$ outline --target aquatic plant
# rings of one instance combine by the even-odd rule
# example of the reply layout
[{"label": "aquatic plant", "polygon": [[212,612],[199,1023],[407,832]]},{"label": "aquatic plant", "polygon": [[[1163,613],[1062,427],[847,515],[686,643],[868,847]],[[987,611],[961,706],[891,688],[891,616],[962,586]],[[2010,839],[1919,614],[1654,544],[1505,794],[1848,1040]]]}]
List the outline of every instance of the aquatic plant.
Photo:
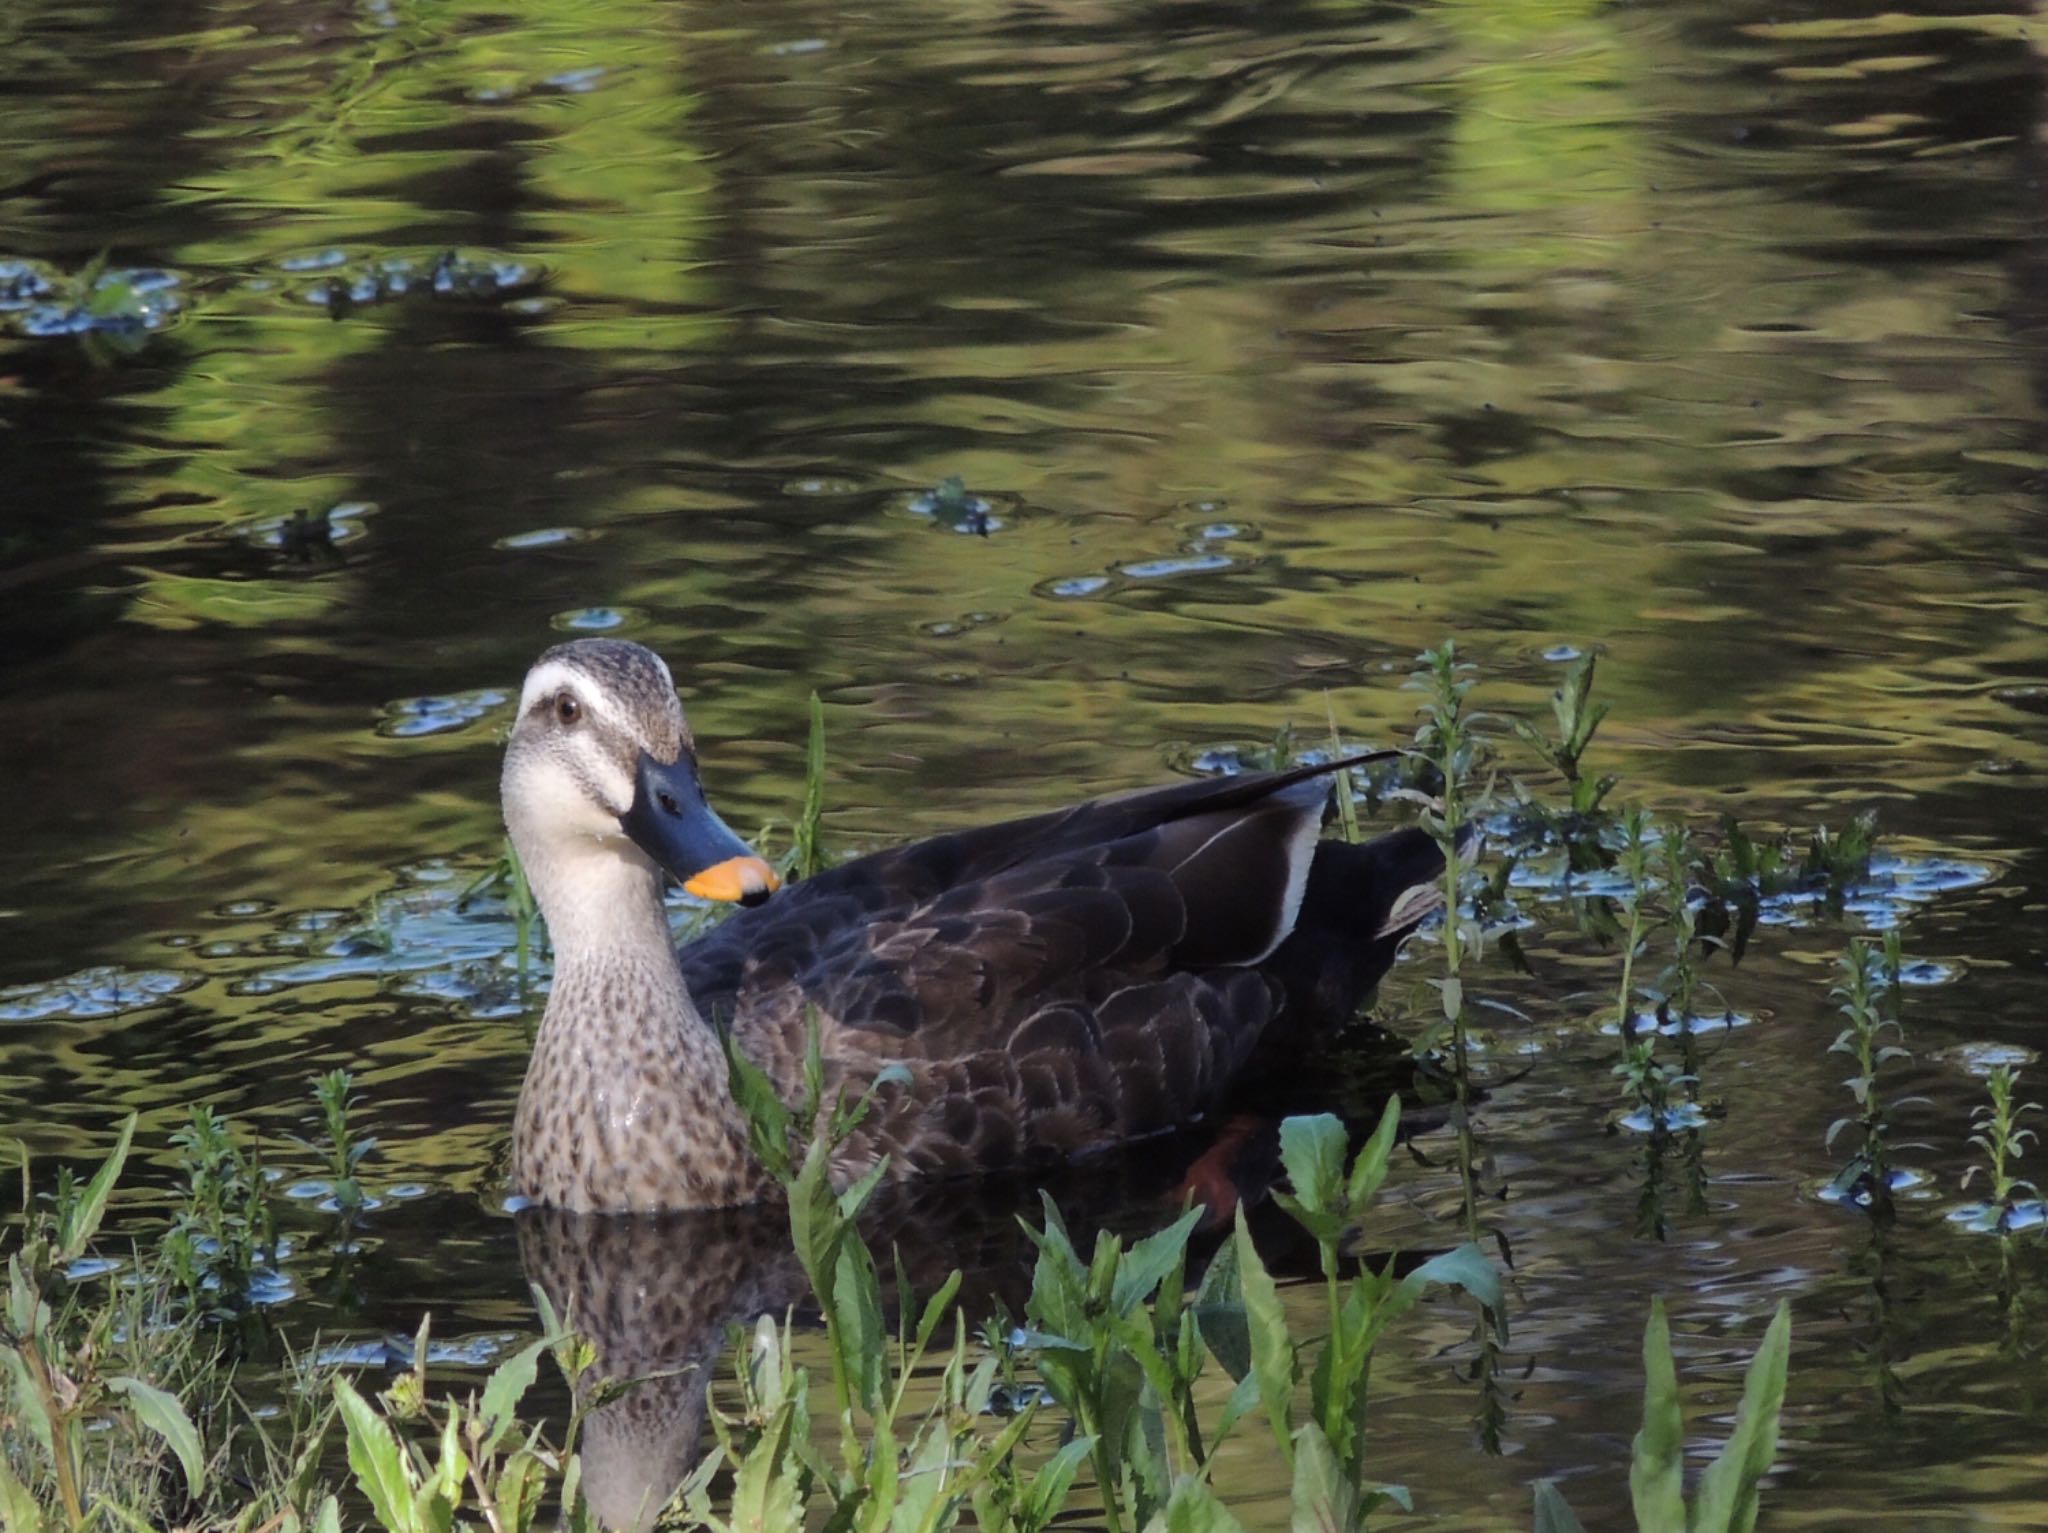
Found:
[{"label": "aquatic plant", "polygon": [[814,690],[809,696],[809,725],[803,805],[793,827],[793,841],[786,872],[797,878],[807,878],[829,866],[821,835],[826,765],[826,743],[822,702]]},{"label": "aquatic plant", "polygon": [[1606,843],[1610,817],[1602,811],[1605,800],[1620,780],[1616,775],[1587,776],[1582,769],[1583,757],[1611,705],[1590,701],[1597,655],[1589,651],[1570,665],[1550,700],[1557,731],[1554,739],[1523,718],[1510,719],[1511,728],[1566,785],[1564,805],[1556,807],[1525,793],[1518,808],[1539,835],[1546,836],[1566,851],[1567,867],[1577,873],[1609,866],[1613,856]]},{"label": "aquatic plant", "polygon": [[537,930],[544,933],[545,927],[540,925],[538,906],[511,838],[505,837],[498,860],[466,886],[456,898],[457,909],[466,909],[475,898],[495,894],[503,899],[507,913],[514,922],[516,966],[522,981],[526,978],[535,947],[534,938]]},{"label": "aquatic plant", "polygon": [[[1410,793],[1422,803],[1421,824],[1442,850],[1444,859],[1443,976],[1430,982],[1440,995],[1442,1019],[1430,1023],[1413,1046],[1418,1054],[1447,1036],[1449,1042],[1452,1107],[1465,1237],[1475,1247],[1480,1238],[1480,1160],[1472,1111],[1474,1098],[1464,985],[1466,967],[1484,952],[1485,926],[1463,899],[1462,884],[1478,829],[1475,798],[1482,803],[1487,793],[1472,794],[1471,778],[1483,746],[1476,727],[1488,717],[1467,707],[1477,668],[1459,660],[1452,640],[1422,654],[1407,687],[1425,693],[1417,712],[1421,720],[1410,754],[1427,762],[1441,781],[1437,796]],[[1499,1452],[1507,1405],[1499,1380],[1504,1327],[1491,1323],[1483,1305],[1474,1327],[1476,1350],[1469,1371],[1479,1390],[1478,1427],[1481,1440],[1489,1452]],[[1508,1249],[1504,1235],[1491,1230],[1505,1257]]]},{"label": "aquatic plant", "polygon": [[1658,1059],[1656,1032],[1634,1035],[1624,1034],[1621,1059],[1613,1068],[1633,1109],[1622,1123],[1643,1133],[1642,1180],[1638,1201],[1637,1234],[1663,1239],[1667,1232],[1664,1166],[1679,1127],[1696,1127],[1696,1113],[1682,1095],[1695,1082],[1680,1063]]},{"label": "aquatic plant", "polygon": [[[1085,1261],[1049,1202],[1024,1325],[971,1346],[955,1272],[920,1305],[897,1264],[898,1322],[888,1323],[876,1268],[855,1224],[877,1178],[834,1190],[831,1154],[869,1105],[826,1100],[815,1046],[806,1065],[807,1103],[793,1113],[736,1060],[734,1094],[748,1106],[754,1141],[787,1192],[791,1235],[824,1317],[837,1409],[837,1462],[814,1441],[810,1382],[792,1358],[792,1322],[764,1315],[735,1348],[740,1406],[712,1411],[714,1447],[676,1493],[686,1517],[721,1533],[822,1523],[852,1533],[975,1526],[987,1533],[1046,1533],[1083,1470],[1091,1467],[1113,1532],[1234,1526],[1214,1479],[1218,1450],[1255,1411],[1265,1417],[1289,1474],[1296,1525],[1361,1530],[1377,1507],[1409,1504],[1406,1491],[1371,1478],[1365,1420],[1372,1354],[1387,1329],[1435,1283],[1467,1292],[1503,1339],[1506,1325],[1500,1276],[1476,1244],[1459,1245],[1406,1272],[1355,1262],[1342,1249],[1385,1182],[1401,1116],[1394,1100],[1355,1157],[1338,1119],[1290,1118],[1281,1127],[1281,1159],[1292,1189],[1278,1200],[1317,1244],[1324,1291],[1319,1340],[1299,1338],[1239,1209],[1233,1231],[1189,1293],[1194,1211],[1131,1245],[1104,1233]],[[434,1397],[424,1316],[405,1371],[377,1396],[329,1369],[287,1378],[284,1417],[269,1426],[242,1402],[224,1355],[191,1307],[160,1309],[161,1273],[110,1286],[92,1302],[62,1274],[81,1269],[133,1140],[132,1118],[104,1166],[84,1185],[62,1176],[54,1200],[29,1205],[0,1332],[0,1516],[23,1533],[114,1523],[341,1533],[343,1507],[321,1479],[334,1421],[341,1421],[348,1467],[373,1525],[390,1533],[532,1533],[545,1505],[571,1533],[595,1533],[577,1448],[582,1420],[630,1384],[591,1382],[596,1356],[537,1292],[542,1335],[498,1364],[479,1391]],[[1695,1503],[1754,1507],[1755,1478],[1770,1461],[1758,1395],[1761,1352],[1725,1462],[1749,1443],[1743,1474],[1710,1468]],[[520,1415],[545,1356],[567,1380],[573,1409],[558,1434]],[[1039,1410],[1068,1415],[1071,1433],[1049,1459],[1028,1465],[1021,1449]],[[1031,1367],[1042,1386],[996,1399],[1000,1372]],[[1213,1365],[1233,1382],[1218,1416],[1206,1381]],[[320,1100],[346,1107],[347,1083],[329,1076]],[[932,1392],[927,1359],[949,1332]],[[1676,1452],[1651,1467],[1676,1477]]]},{"label": "aquatic plant", "polygon": [[1727,943],[1732,961],[1739,961],[1754,933],[1765,901],[1795,895],[1813,898],[1832,914],[1839,914],[1851,889],[1869,876],[1877,837],[1875,811],[1864,811],[1839,830],[1819,826],[1808,834],[1803,851],[1790,833],[1771,841],[1760,841],[1750,835],[1733,816],[1724,816],[1722,846],[1696,860],[1693,872],[1707,904],[1701,930]]},{"label": "aquatic plant", "polygon": [[1999,1233],[2010,1233],[2014,1217],[2029,1197],[2037,1206],[2042,1196],[2036,1183],[2017,1176],[2012,1168],[2023,1157],[2026,1145],[2039,1139],[2036,1131],[2019,1125],[2022,1115],[2043,1110],[2038,1102],[2015,1103],[2016,1069],[2007,1063],[1991,1069],[1986,1081],[1990,1101],[1971,1110],[1976,1126],[1969,1140],[1984,1156],[1984,1163],[1967,1169],[1960,1183],[1966,1190],[1981,1172],[1988,1184],[1987,1211]]},{"label": "aquatic plant", "polygon": [[1866,1207],[1875,1219],[1888,1222],[1893,1216],[1893,1177],[1889,1146],[1888,1108],[1877,1089],[1877,1073],[1886,1062],[1911,1057],[1901,1043],[1884,1043],[1884,1032],[1903,1037],[1898,1012],[1899,933],[1886,932],[1881,949],[1862,938],[1855,939],[1839,963],[1840,981],[1830,989],[1848,1023],[1828,1047],[1830,1052],[1847,1054],[1855,1061],[1856,1073],[1843,1082],[1856,1102],[1857,1112],[1833,1120],[1823,1141],[1830,1148],[1845,1129],[1856,1129],[1859,1142],[1850,1160],[1829,1183],[1833,1194]]},{"label": "aquatic plant", "polygon": [[[596,1533],[598,1524],[581,1489],[581,1471],[575,1448],[586,1392],[578,1387],[595,1358],[589,1346],[564,1328],[540,1293],[543,1335],[497,1365],[479,1393],[439,1401],[439,1430],[425,1370],[430,1317],[423,1317],[413,1343],[414,1364],[374,1406],[344,1375],[333,1376],[332,1393],[345,1433],[348,1463],[378,1527],[389,1533],[439,1533],[480,1525],[494,1533],[530,1533],[550,1496],[557,1503],[558,1527],[570,1533]],[[574,1406],[558,1444],[550,1441],[542,1428],[521,1422],[517,1409],[536,1380],[543,1353],[551,1355],[570,1386]],[[320,1507],[313,1533],[339,1533],[338,1507],[331,1496]],[[421,1426],[431,1447],[419,1441]]]},{"label": "aquatic plant", "polygon": [[7,1258],[7,1292],[0,1322],[0,1522],[14,1533],[99,1526],[255,1525],[266,1520],[281,1533],[301,1526],[297,1511],[312,1498],[318,1425],[299,1420],[307,1435],[282,1446],[249,1414],[236,1393],[228,1355],[193,1305],[182,1302],[179,1277],[160,1265],[100,1286],[95,1280],[120,1264],[88,1256],[133,1143],[135,1118],[129,1117],[104,1163],[84,1184],[61,1172],[53,1199],[36,1199],[23,1158],[23,1211],[16,1247]]},{"label": "aquatic plant", "polygon": [[1621,929],[1621,965],[1615,1010],[1616,1024],[1625,1036],[1632,1031],[1635,1013],[1634,973],[1636,960],[1644,951],[1648,934],[1653,924],[1649,903],[1653,888],[1652,864],[1656,846],[1647,813],[1638,805],[1623,813],[1620,822],[1621,846],[1615,862],[1626,883],[1625,890],[1619,897],[1626,910],[1626,924]]},{"label": "aquatic plant", "polygon": [[[1347,844],[1357,844],[1361,839],[1356,790],[1353,783],[1353,767],[1342,767],[1335,772],[1333,788],[1339,835]],[[1349,753],[1340,735],[1333,705],[1326,693],[1325,704],[1328,727],[1328,742],[1326,747],[1331,759],[1341,759]]]},{"label": "aquatic plant", "polygon": [[258,1154],[241,1148],[230,1125],[204,1104],[195,1104],[186,1125],[171,1135],[183,1180],[180,1201],[159,1249],[169,1274],[195,1311],[211,1318],[233,1318],[251,1307],[261,1276],[276,1267],[277,1231],[266,1178]]},{"label": "aquatic plant", "polygon": [[355,1136],[349,1121],[353,1100],[353,1077],[347,1070],[338,1068],[312,1080],[313,1093],[321,1115],[324,1137],[320,1142],[293,1135],[294,1140],[323,1159],[329,1196],[345,1222],[350,1220],[363,1208],[366,1197],[357,1173],[360,1164],[376,1146],[376,1139]]},{"label": "aquatic plant", "polygon": [[510,259],[468,255],[450,248],[431,256],[390,254],[350,264],[346,252],[332,250],[282,263],[288,272],[324,271],[330,274],[296,291],[297,298],[325,310],[332,319],[341,320],[361,308],[424,292],[438,298],[497,300],[528,292],[546,276],[540,267]]},{"label": "aquatic plant", "polygon": [[1438,796],[1415,795],[1422,803],[1421,825],[1444,853],[1444,905],[1442,977],[1430,982],[1441,998],[1441,1021],[1431,1021],[1413,1047],[1419,1053],[1448,1038],[1454,1097],[1453,1124],[1458,1136],[1465,1227],[1468,1240],[1478,1238],[1476,1159],[1470,1113],[1472,1094],[1463,979],[1468,957],[1477,958],[1484,936],[1464,912],[1461,885],[1468,828],[1467,779],[1477,746],[1466,698],[1474,682],[1474,666],[1458,660],[1453,640],[1424,653],[1407,686],[1425,693],[1412,752],[1426,760],[1442,780]]},{"label": "aquatic plant", "polygon": [[9,314],[12,328],[22,335],[39,338],[76,337],[91,362],[101,366],[141,350],[152,334],[171,325],[184,310],[183,277],[175,271],[151,268],[114,268],[105,251],[71,275],[63,275],[30,262],[0,261],[0,314]]},{"label": "aquatic plant", "polygon": [[[1690,1505],[1684,1495],[1683,1474],[1686,1438],[1668,1326],[1661,1300],[1653,1300],[1642,1349],[1646,1379],[1642,1427],[1633,1441],[1630,1489],[1638,1533],[1749,1533],[1757,1519],[1762,1481],[1775,1456],[1789,1362],[1790,1316],[1782,1300],[1747,1369],[1741,1399],[1728,1441],[1698,1480]],[[1545,1480],[1535,1486],[1534,1533],[1585,1533],[1554,1482]]]},{"label": "aquatic plant", "polygon": [[909,509],[955,531],[985,537],[1002,525],[993,515],[994,503],[988,498],[969,491],[961,475],[948,475],[932,488],[913,496],[909,502]]},{"label": "aquatic plant", "polygon": [[[814,1495],[825,1498],[833,1527],[897,1526],[899,1465],[951,1467],[912,1526],[950,1528],[971,1507],[984,1527],[1039,1527],[1057,1511],[1081,1462],[1092,1466],[1110,1533],[1153,1527],[1198,1505],[1220,1508],[1208,1476],[1215,1451],[1255,1406],[1264,1411],[1293,1477],[1295,1504],[1327,1526],[1353,1526],[1382,1501],[1406,1495],[1364,1480],[1364,1410],[1371,1352],[1383,1330],[1439,1282],[1473,1294],[1498,1333],[1507,1329],[1498,1274],[1476,1245],[1459,1246],[1397,1278],[1393,1262],[1344,1277],[1341,1246],[1384,1182],[1399,1122],[1399,1101],[1388,1102],[1376,1131],[1347,1167],[1345,1129],[1335,1117],[1291,1118],[1281,1125],[1281,1157],[1294,1191],[1280,1203],[1316,1240],[1324,1273],[1327,1333],[1319,1350],[1296,1341],[1239,1209],[1233,1237],[1188,1297],[1189,1247],[1198,1209],[1130,1246],[1104,1231],[1084,1261],[1050,1198],[1032,1238],[1038,1250],[1024,1326],[1002,1337],[1001,1356],[1036,1369],[1045,1397],[1072,1419],[1070,1445],[1026,1482],[1014,1458],[1036,1405],[1028,1404],[990,1437],[966,1425],[989,1407],[998,1355],[969,1367],[955,1271],[919,1310],[898,1270],[899,1329],[891,1343],[874,1262],[855,1225],[882,1169],[835,1193],[830,1179],[833,1150],[867,1113],[869,1100],[827,1102],[814,1027],[806,1049],[806,1101],[792,1113],[759,1070],[729,1048],[732,1091],[748,1115],[753,1149],[786,1191],[795,1248],[824,1315],[841,1444],[838,1466],[803,1456],[811,1410],[802,1377],[787,1365],[787,1336],[764,1319],[742,1371],[743,1411],[719,1427],[719,1445],[739,1484],[756,1484],[781,1525],[794,1525]],[[955,1343],[941,1370],[941,1400],[922,1417],[907,1417],[905,1387],[951,1312]],[[1199,1382],[1213,1360],[1235,1383],[1220,1419],[1207,1432],[1196,1405]],[[716,1464],[697,1470],[686,1492],[693,1515],[726,1527],[705,1498]],[[1294,1425],[1294,1400],[1307,1381],[1307,1420]],[[743,1526],[736,1497],[730,1527]]]}]

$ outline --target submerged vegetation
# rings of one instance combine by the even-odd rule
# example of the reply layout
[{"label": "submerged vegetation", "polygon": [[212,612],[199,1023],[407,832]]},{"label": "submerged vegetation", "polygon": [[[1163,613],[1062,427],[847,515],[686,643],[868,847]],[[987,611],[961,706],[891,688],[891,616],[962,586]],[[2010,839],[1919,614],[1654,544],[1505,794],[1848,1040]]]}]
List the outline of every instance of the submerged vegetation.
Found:
[{"label": "submerged vegetation", "polygon": [[[1402,1133],[1402,1101],[1388,1098],[1362,1141],[1327,1113],[1278,1123],[1279,1209],[1313,1245],[1321,1303],[1286,1305],[1243,1206],[1190,1206],[1141,1239],[1101,1231],[1085,1252],[1050,1196],[1028,1230],[1036,1258],[1021,1318],[972,1309],[956,1269],[919,1302],[899,1252],[887,1282],[860,1224],[881,1173],[836,1187],[831,1158],[868,1103],[826,1100],[813,1035],[807,1104],[793,1112],[737,1052],[728,1056],[758,1157],[785,1189],[790,1243],[821,1326],[830,1382],[812,1382],[792,1312],[767,1312],[734,1332],[733,1391],[709,1408],[711,1447],[677,1487],[670,1516],[722,1533],[799,1527],[1037,1532],[1080,1516],[1115,1533],[1237,1528],[1227,1444],[1266,1423],[1297,1527],[1354,1530],[1412,1498],[1373,1446],[1372,1359],[1433,1287],[1472,1305],[1473,1330],[1457,1364],[1477,1386],[1479,1447],[1500,1452],[1515,1298],[1511,1243],[1495,1212],[1511,1191],[1490,1164],[1480,1108],[1488,1097],[1474,1008],[1512,1009],[1475,991],[1479,955],[1513,933],[1512,869],[1548,856],[1585,933],[1615,949],[1613,988],[1587,999],[1587,1027],[1614,1035],[1627,1110],[1617,1126],[1643,1144],[1638,1233],[1666,1237],[1671,1159],[1682,1169],[1686,1216],[1706,1206],[1701,1032],[1736,1019],[1703,1017],[1704,962],[1737,957],[1767,900],[1789,894],[1839,905],[1873,864],[1870,823],[1810,837],[1802,859],[1730,828],[1710,853],[1681,822],[1611,805],[1616,777],[1588,777],[1584,760],[1606,708],[1591,701],[1592,657],[1571,668],[1553,703],[1558,736],[1516,727],[1566,787],[1562,807],[1502,793],[1490,718],[1469,706],[1475,672],[1445,643],[1417,669],[1421,725],[1397,776],[1345,785],[1339,828],[1355,836],[1358,803],[1413,801],[1447,858],[1431,1012],[1412,1033],[1418,1083],[1444,1083],[1458,1189],[1455,1237],[1418,1263],[1358,1250]],[[369,1523],[395,1533],[597,1525],[580,1446],[585,1422],[633,1389],[537,1287],[541,1336],[503,1359],[474,1392],[435,1379],[423,1315],[404,1371],[380,1394],[332,1363],[251,1368],[251,1324],[282,1283],[274,1169],[204,1105],[170,1139],[179,1166],[175,1206],[162,1233],[126,1261],[92,1254],[136,1131],[132,1118],[97,1174],[36,1196],[25,1172],[0,1351],[0,1510],[17,1530],[184,1525],[283,1533]],[[1686,1501],[1679,1388],[1662,1305],[1653,1305],[1644,1342],[1645,1398],[1628,1479],[1639,1529],[1749,1529],[1776,1449],[1789,1360],[1789,1313],[1783,1302],[1753,1356],[1729,1439]],[[1873,1366],[1892,1401],[1883,1228],[1897,1217],[1889,1103],[1877,1085],[1900,1045],[1901,938],[1851,943],[1833,993],[1848,1022],[1831,1047],[1854,1060],[1853,1111],[1829,1131],[1855,1145],[1833,1188],[1873,1215]],[[2014,1169],[2032,1138],[2011,1068],[1998,1068],[1975,1134],[1990,1195],[1976,1224],[2001,1236],[2000,1280],[2015,1345],[2021,1283],[2015,1237],[2041,1222],[2039,1195]],[[336,1228],[330,1243],[343,1292],[355,1227],[372,1212],[348,1072],[315,1080],[316,1131],[291,1141]],[[813,698],[805,796],[782,864],[797,877],[825,866],[823,710]],[[533,910],[515,861],[505,860],[458,896],[502,898],[528,968]],[[567,1419],[551,1427],[529,1398],[549,1357],[570,1393]],[[1580,1527],[1557,1485],[1534,1486],[1534,1528],[1564,1533]],[[1502,845],[1493,874],[1473,867],[1484,836]]]}]

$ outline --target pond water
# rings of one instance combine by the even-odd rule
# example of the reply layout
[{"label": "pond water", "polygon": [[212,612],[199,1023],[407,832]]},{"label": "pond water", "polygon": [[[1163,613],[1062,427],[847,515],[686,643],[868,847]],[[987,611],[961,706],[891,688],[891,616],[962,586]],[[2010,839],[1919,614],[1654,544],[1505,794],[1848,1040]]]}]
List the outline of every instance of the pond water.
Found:
[{"label": "pond water", "polygon": [[[1872,809],[1914,895],[1785,914],[1717,984],[1747,1023],[1706,1041],[1705,1209],[1637,1234],[1640,1157],[1599,1019],[1616,961],[1539,890],[1523,891],[1528,976],[1494,956],[1466,989],[1520,1010],[1489,1014],[1482,1135],[1514,1264],[1499,1454],[1477,1444],[1468,1309],[1446,1300],[1394,1334],[1376,1366],[1378,1471],[1414,1491],[1413,1528],[1526,1526],[1530,1481],[1558,1474],[1590,1527],[1622,1517],[1648,1299],[1668,1300],[1699,1448],[1711,1447],[1772,1306],[1793,1302],[1792,1386],[1768,1526],[2036,1526],[2048,1512],[2048,1259],[2022,1243],[2018,1314],[1999,1300],[1997,1243],[1953,1221],[1987,1059],[2020,1062],[2023,1096],[2048,1097],[2041,772],[2048,769],[2048,244],[2040,20],[1954,5],[1428,0],[1412,4],[674,4],[664,0],[12,0],[0,15],[0,690],[0,1129],[50,1157],[95,1155],[136,1109],[159,1189],[185,1103],[206,1101],[277,1146],[307,1123],[306,1078],[340,1064],[356,1071],[377,1153],[352,1294],[297,1276],[278,1313],[372,1359],[431,1306],[450,1366],[479,1365],[534,1328],[499,1166],[539,997],[501,905],[455,898],[499,854],[498,743],[526,663],[566,631],[636,637],[672,662],[726,818],[750,830],[798,803],[809,693],[830,733],[827,838],[851,850],[1157,780],[1282,727],[1384,744],[1413,728],[1412,657],[1449,634],[1481,668],[1484,707],[1541,717],[1565,655],[1600,645],[1598,768],[1660,811],[1798,830]],[[1821,1194],[1844,1157],[1822,1140],[1849,1102],[1826,985],[1849,934],[1897,922],[1916,972],[1904,1009],[1909,1060],[1887,1067],[1910,1185],[1889,1236]],[[1423,1134],[1365,1243],[1432,1250],[1459,1238],[1447,1145]],[[1224,1477],[1250,1526],[1285,1525],[1286,1487],[1249,1447]],[[1385,988],[1396,1012],[1425,1015],[1437,948],[1419,941]]]}]

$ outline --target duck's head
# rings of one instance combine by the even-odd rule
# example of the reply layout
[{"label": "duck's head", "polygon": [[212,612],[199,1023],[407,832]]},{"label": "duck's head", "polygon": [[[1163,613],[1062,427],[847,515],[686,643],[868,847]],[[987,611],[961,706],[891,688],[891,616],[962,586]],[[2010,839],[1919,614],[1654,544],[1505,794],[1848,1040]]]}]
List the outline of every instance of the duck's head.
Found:
[{"label": "duck's head", "polygon": [[543,653],[526,676],[503,767],[501,793],[507,826],[552,925],[563,901],[549,896],[603,881],[606,871],[622,867],[646,872],[664,868],[695,895],[754,904],[779,886],[775,873],[709,808],[699,781],[694,744],[666,663],[640,644],[592,638],[559,645]]}]

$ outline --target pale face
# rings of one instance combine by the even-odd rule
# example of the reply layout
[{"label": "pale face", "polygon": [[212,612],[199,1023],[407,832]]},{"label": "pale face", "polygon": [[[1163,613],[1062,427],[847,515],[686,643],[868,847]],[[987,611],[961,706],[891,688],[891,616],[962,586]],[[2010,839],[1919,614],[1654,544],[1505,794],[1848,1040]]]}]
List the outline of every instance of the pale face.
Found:
[{"label": "pale face", "polygon": [[658,920],[660,867],[706,898],[749,900],[766,896],[777,884],[774,874],[709,808],[698,780],[693,743],[666,664],[642,646],[611,640],[583,640],[551,649],[533,666],[523,688],[502,771],[501,792],[508,829],[559,946],[565,930],[600,931],[634,902]]},{"label": "pale face", "polygon": [[[577,653],[577,646],[563,646],[544,655],[525,678],[501,783],[507,820],[516,842],[527,840],[566,850],[575,840],[606,842],[623,838],[620,820],[634,802],[636,764],[643,753],[671,761],[689,736],[667,667],[659,658],[635,646],[630,669],[605,652]],[[606,645],[604,650],[625,650],[624,645]]]}]

